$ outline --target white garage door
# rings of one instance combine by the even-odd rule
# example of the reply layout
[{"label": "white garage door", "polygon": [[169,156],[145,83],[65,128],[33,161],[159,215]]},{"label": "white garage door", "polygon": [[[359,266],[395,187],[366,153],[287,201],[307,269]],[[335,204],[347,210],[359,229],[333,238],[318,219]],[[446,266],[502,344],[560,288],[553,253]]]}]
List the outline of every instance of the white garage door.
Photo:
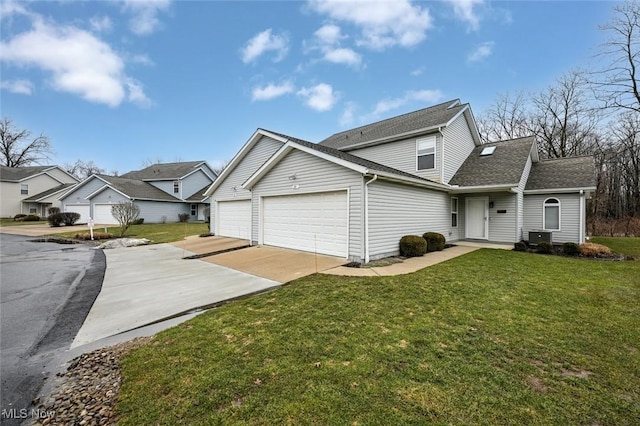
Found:
[{"label": "white garage door", "polygon": [[75,223],[80,224],[84,224],[88,222],[90,215],[90,205],[65,205],[64,212],[75,212],[80,214],[80,219]]},{"label": "white garage door", "polygon": [[251,225],[251,200],[238,200],[236,201],[230,201],[218,202],[217,235],[235,238],[250,239]]},{"label": "white garage door", "polygon": [[263,201],[264,215],[264,244],[343,257],[347,257],[348,223],[347,191],[295,195],[291,196],[265,197]]},{"label": "white garage door", "polygon": [[93,219],[95,224],[118,224],[118,223],[111,213],[111,209],[112,205],[110,204],[94,204],[93,208],[94,212],[94,217]]}]

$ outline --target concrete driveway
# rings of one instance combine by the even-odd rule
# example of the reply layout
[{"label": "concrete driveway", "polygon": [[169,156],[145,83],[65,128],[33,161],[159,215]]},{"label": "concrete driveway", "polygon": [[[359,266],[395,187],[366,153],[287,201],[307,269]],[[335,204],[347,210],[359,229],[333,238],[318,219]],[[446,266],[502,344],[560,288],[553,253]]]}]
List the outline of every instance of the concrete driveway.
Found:
[{"label": "concrete driveway", "polygon": [[[89,232],[87,225],[79,225],[55,227],[51,227],[47,223],[43,224],[30,224],[26,225],[4,226],[0,227],[0,233],[35,237],[47,235],[64,233],[73,231],[78,232]],[[94,230],[97,231],[101,231],[104,227],[104,225],[95,225]]]},{"label": "concrete driveway", "polygon": [[95,341],[188,312],[192,310],[279,286],[278,282],[225,267],[197,260],[184,260],[185,255],[194,254],[172,244],[159,244],[146,246],[105,250],[107,265],[102,289],[71,347],[75,348]]}]

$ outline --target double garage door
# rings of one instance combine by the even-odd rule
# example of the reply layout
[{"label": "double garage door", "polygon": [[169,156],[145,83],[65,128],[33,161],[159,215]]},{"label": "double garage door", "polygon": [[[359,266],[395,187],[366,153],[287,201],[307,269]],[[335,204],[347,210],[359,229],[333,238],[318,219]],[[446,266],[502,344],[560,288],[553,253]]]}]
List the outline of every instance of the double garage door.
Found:
[{"label": "double garage door", "polygon": [[[262,204],[262,244],[341,257],[348,257],[348,206],[347,191],[331,192],[268,197],[264,197]],[[218,235],[246,239],[250,239],[251,221],[251,200],[218,202]]]},{"label": "double garage door", "polygon": [[94,204],[93,207],[94,217],[93,219],[95,224],[107,225],[110,224],[118,224],[117,220],[113,217],[111,213],[111,209],[112,205],[110,204]]},{"label": "double garage door", "polygon": [[66,212],[74,212],[80,214],[80,219],[75,223],[80,224],[86,224],[90,217],[90,205],[75,205],[71,204],[69,205],[65,205],[64,210]]}]

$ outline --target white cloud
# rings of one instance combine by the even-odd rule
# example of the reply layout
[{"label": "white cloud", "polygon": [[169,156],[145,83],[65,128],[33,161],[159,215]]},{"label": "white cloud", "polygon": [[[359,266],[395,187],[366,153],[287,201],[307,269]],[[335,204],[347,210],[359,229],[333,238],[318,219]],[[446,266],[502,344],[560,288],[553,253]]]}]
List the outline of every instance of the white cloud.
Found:
[{"label": "white cloud", "polygon": [[150,59],[148,55],[144,54],[137,54],[129,57],[128,61],[132,63],[149,66],[154,66],[155,64],[152,59]]},{"label": "white cloud", "polygon": [[432,27],[432,19],[427,9],[419,5],[414,5],[408,0],[382,1],[377,2],[363,1],[316,0],[309,0],[309,4],[314,11],[326,15],[335,20],[351,23],[360,29],[360,36],[357,41],[358,45],[380,50],[398,45],[404,47],[410,47],[419,44],[426,36],[426,31]]},{"label": "white cloud", "polygon": [[404,96],[398,98],[383,100],[378,102],[371,115],[374,116],[378,116],[392,110],[397,109],[411,102],[422,102],[432,104],[442,99],[443,95],[440,90],[420,90],[416,91],[409,91],[405,92]]},{"label": "white cloud", "polygon": [[463,21],[468,23],[471,30],[478,30],[480,25],[480,18],[474,9],[476,5],[480,5],[484,4],[484,0],[445,0],[452,5],[455,14],[457,18]]},{"label": "white cloud", "polygon": [[140,85],[133,82],[124,72],[124,60],[106,43],[87,31],[71,26],[57,26],[36,17],[31,30],[21,33],[6,41],[0,42],[0,60],[9,64],[35,67],[50,73],[50,84],[56,90],[77,95],[86,100],[114,107],[127,100],[141,104],[146,97]]},{"label": "white cloud", "polygon": [[420,67],[420,68],[415,69],[410,72],[410,75],[415,77],[418,76],[422,75],[424,72],[424,67]]},{"label": "white cloud", "polygon": [[339,124],[342,126],[348,126],[352,125],[355,120],[356,106],[355,102],[347,102],[339,120]]},{"label": "white cloud", "polygon": [[134,34],[141,35],[147,35],[156,31],[161,25],[158,15],[160,12],[168,10],[171,3],[171,0],[124,0],[124,10],[131,13],[133,15],[129,22],[129,28]]},{"label": "white cloud", "polygon": [[315,39],[309,46],[310,51],[318,50],[323,53],[322,59],[328,62],[356,67],[360,66],[362,62],[362,56],[350,48],[342,47],[340,42],[348,37],[343,35],[339,26],[332,24],[325,24],[314,33]]},{"label": "white cloud", "polygon": [[296,93],[304,99],[304,103],[309,107],[320,112],[331,110],[337,101],[337,95],[333,90],[332,86],[325,83],[322,83],[315,86],[301,89]]},{"label": "white cloud", "polygon": [[30,13],[20,2],[11,0],[7,0],[0,2],[0,19],[4,20],[16,14],[21,15],[30,15]]},{"label": "white cloud", "polygon": [[33,83],[31,81],[24,79],[20,79],[16,80],[8,80],[10,81],[5,80],[0,83],[0,88],[8,91],[12,93],[30,95],[33,93],[34,87]]},{"label": "white cloud", "polygon": [[253,89],[252,94],[252,101],[264,101],[269,100],[291,93],[295,91],[294,85],[290,82],[285,82],[279,85],[271,83],[263,87],[257,87]]},{"label": "white cloud", "polygon": [[360,55],[351,49],[347,48],[337,48],[335,49],[327,49],[324,55],[324,59],[330,62],[335,63],[344,64],[354,66],[360,65],[362,58]]},{"label": "white cloud", "polygon": [[109,31],[112,27],[112,21],[108,16],[104,16],[100,17],[96,16],[90,19],[89,23],[92,30],[98,32]]},{"label": "white cloud", "polygon": [[490,56],[493,52],[493,48],[495,44],[492,40],[488,42],[485,42],[478,45],[476,49],[472,52],[467,55],[467,62],[479,62],[485,59]]},{"label": "white cloud", "polygon": [[278,35],[272,34],[272,28],[259,33],[249,40],[241,50],[243,63],[250,63],[266,52],[271,51],[276,52],[275,62],[282,60],[288,52],[288,38],[284,35]]},{"label": "white cloud", "polygon": [[139,106],[146,108],[152,106],[152,102],[145,94],[141,83],[138,81],[131,78],[126,78],[125,84],[129,92],[128,96],[128,100],[133,103]]},{"label": "white cloud", "polygon": [[345,38],[341,33],[340,27],[334,24],[325,24],[314,33],[317,39],[324,44],[333,45],[338,44],[341,40]]}]

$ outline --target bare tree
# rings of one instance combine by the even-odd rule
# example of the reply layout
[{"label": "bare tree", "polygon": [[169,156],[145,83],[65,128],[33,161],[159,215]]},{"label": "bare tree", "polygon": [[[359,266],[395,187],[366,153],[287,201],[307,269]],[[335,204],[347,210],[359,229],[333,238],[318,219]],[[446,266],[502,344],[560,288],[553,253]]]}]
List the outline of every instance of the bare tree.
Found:
[{"label": "bare tree", "polygon": [[230,160],[225,160],[221,162],[220,162],[213,166],[211,170],[217,175],[215,176],[219,176],[226,167],[229,164]]},{"label": "bare tree", "polygon": [[138,206],[131,202],[121,202],[116,204],[111,207],[111,211],[112,215],[117,221],[120,225],[120,237],[123,237],[128,229],[137,221],[139,216],[140,210]]},{"label": "bare tree", "polygon": [[532,133],[529,110],[527,99],[523,92],[517,92],[513,96],[507,92],[497,96],[493,104],[483,114],[478,117],[477,122],[482,141],[484,143],[508,139],[512,139],[531,135]]},{"label": "bare tree", "polygon": [[549,158],[566,157],[593,153],[599,144],[599,136],[598,127],[600,120],[599,110],[594,108],[588,95],[587,83],[582,72],[578,70],[573,70],[559,77],[555,84],[533,96],[532,129],[536,136],[543,155]]},{"label": "bare tree", "polygon": [[85,162],[85,161],[79,159],[73,164],[68,163],[63,166],[66,171],[74,176],[80,180],[83,180],[94,174],[102,174],[106,173],[105,169],[101,168],[91,160]]},{"label": "bare tree", "polygon": [[31,132],[25,129],[19,130],[13,123],[11,119],[3,118],[0,122],[0,160],[2,165],[10,167],[19,167],[42,163],[50,160],[50,156],[53,152],[48,137],[43,134],[35,138],[31,139]]},{"label": "bare tree", "polygon": [[600,28],[609,34],[609,38],[601,47],[596,59],[603,63],[603,68],[592,73],[590,77],[597,98],[602,104],[605,109],[628,109],[640,114],[640,89],[638,80],[640,76],[640,2],[631,0],[614,8],[616,14],[612,20]]}]

